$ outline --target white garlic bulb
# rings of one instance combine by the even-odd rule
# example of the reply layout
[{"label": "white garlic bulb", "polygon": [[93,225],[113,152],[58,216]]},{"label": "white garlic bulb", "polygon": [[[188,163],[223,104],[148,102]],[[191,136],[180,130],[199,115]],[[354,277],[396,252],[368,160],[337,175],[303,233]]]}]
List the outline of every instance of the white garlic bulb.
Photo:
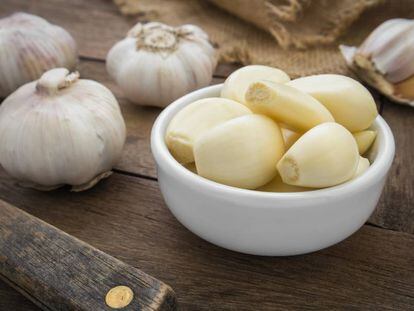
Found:
[{"label": "white garlic bulb", "polygon": [[215,50],[208,40],[207,34],[198,27],[193,25],[185,25],[175,28],[160,23],[153,22],[146,24],[138,24],[129,31],[127,37],[113,46],[107,56],[107,71],[120,87],[128,99],[137,104],[153,106],[164,107],[176,99],[195,89],[209,85],[215,68],[217,64],[217,56]]},{"label": "white garlic bulb", "polygon": [[0,20],[0,97],[6,97],[20,86],[26,83],[39,78],[47,70],[57,67],[63,67],[71,69],[75,68],[78,59],[76,43],[69,33],[61,27],[51,24],[44,19],[34,15],[23,13],[16,13]]},{"label": "white garlic bulb", "polygon": [[111,169],[120,157],[125,140],[126,132],[125,124],[117,101],[111,92],[104,86],[92,80],[78,79],[79,75],[75,73],[69,74],[69,70],[62,68],[57,68],[44,73],[40,79],[24,85],[4,100],[0,108],[0,163],[7,173],[25,185],[43,190],[53,189],[65,184],[72,185],[74,191],[84,190],[92,186],[102,178],[106,177],[110,174]]},{"label": "white garlic bulb", "polygon": [[354,47],[341,45],[340,49],[348,65],[355,71],[358,76],[390,98],[398,102],[414,106],[414,20],[398,18],[388,20],[377,27],[365,40],[359,47]]}]

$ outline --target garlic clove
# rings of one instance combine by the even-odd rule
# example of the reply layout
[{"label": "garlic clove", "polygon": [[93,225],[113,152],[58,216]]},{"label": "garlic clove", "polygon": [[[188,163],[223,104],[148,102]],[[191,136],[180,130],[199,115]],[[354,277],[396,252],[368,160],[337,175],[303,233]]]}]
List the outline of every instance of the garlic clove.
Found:
[{"label": "garlic clove", "polygon": [[308,94],[315,98],[329,110],[336,122],[342,125],[352,132],[364,130],[370,126],[378,114],[377,108],[374,100],[371,94],[362,84],[355,80],[346,76],[331,74],[324,74],[320,75],[316,75],[295,79],[286,84]]},{"label": "garlic clove", "polygon": [[369,148],[370,148],[376,137],[376,131],[370,130],[364,130],[366,131],[362,131],[353,133],[353,135],[357,143],[360,155],[362,155],[366,153]]},{"label": "garlic clove", "polygon": [[368,159],[363,157],[360,157],[358,163],[357,169],[353,177],[351,178],[353,179],[358,178],[356,177],[360,176],[369,168],[370,164]]},{"label": "garlic clove", "polygon": [[276,174],[276,175],[273,180],[263,186],[260,187],[256,189],[257,191],[272,192],[300,192],[313,190],[315,189],[303,187],[291,185],[284,183],[281,178],[279,174]]},{"label": "garlic clove", "polygon": [[232,100],[221,98],[206,98],[194,102],[184,108],[177,113],[171,121],[167,129],[165,139],[168,148],[175,159],[181,163],[187,163],[194,162],[193,147],[194,143],[198,137],[208,130],[219,124],[231,119],[252,113],[248,108],[241,104]]},{"label": "garlic clove", "polygon": [[65,67],[71,69],[75,68],[78,59],[76,43],[70,34],[61,27],[51,24],[44,19],[34,15],[19,12],[4,18],[0,19],[0,44],[1,48],[0,59],[0,97],[5,97],[22,85],[38,78],[47,70],[57,67]]},{"label": "garlic clove", "polygon": [[333,186],[344,182],[352,178],[356,171],[359,159],[358,147],[355,140],[350,132],[340,124],[329,122],[318,125],[307,132],[301,137],[293,145],[284,155],[277,165],[277,169],[284,183],[305,187],[313,187],[320,188]]},{"label": "garlic clove", "polygon": [[206,33],[198,27],[193,25],[185,25],[178,27],[173,27],[160,23],[153,22],[145,24],[137,24],[129,31],[127,37],[114,45],[109,52],[106,59],[107,71],[120,87],[128,99],[137,104],[161,107],[165,107],[176,99],[198,88],[209,85],[212,79],[212,75],[217,64],[217,55],[216,51],[209,41]]},{"label": "garlic clove", "polygon": [[92,186],[101,179],[107,177],[115,164],[120,158],[125,140],[126,132],[125,124],[117,101],[111,92],[105,87],[95,81],[80,79],[78,73],[70,73],[66,68],[56,68],[44,73],[39,80],[25,84],[5,99],[0,108],[0,164],[8,174],[16,179],[22,184],[38,189],[49,190],[65,184],[71,185],[74,191],[84,190]]},{"label": "garlic clove", "polygon": [[196,162],[193,162],[185,164],[183,166],[190,171],[195,174],[199,174],[197,173],[197,169],[195,163]]},{"label": "garlic clove", "polygon": [[295,88],[285,84],[274,83],[266,81],[251,83],[246,93],[246,105],[255,113],[263,114],[273,118],[280,122],[285,123],[299,131],[306,131],[319,124],[326,122],[332,122],[334,119],[329,111],[317,100],[311,96],[305,93],[300,91]]},{"label": "garlic clove", "polygon": [[278,125],[272,120],[266,116],[252,114],[239,117],[223,123],[207,131],[196,140],[194,147],[194,153],[197,170],[199,175],[206,178],[223,184],[246,189],[255,189],[267,183],[275,177],[276,173],[276,164],[282,156],[284,152],[284,145],[282,136]]},{"label": "garlic clove", "polygon": [[364,41],[359,47],[340,46],[340,49],[349,67],[362,79],[391,99],[397,102],[414,106],[414,98],[412,88],[407,86],[412,85],[412,80],[414,76],[414,64],[413,60],[414,50],[414,20],[398,18],[388,20],[377,27]]},{"label": "garlic clove", "polygon": [[221,93],[221,97],[232,99],[241,103],[245,104],[245,94],[250,84],[256,81],[261,80],[265,80],[278,83],[284,83],[289,81],[290,79],[286,73],[279,69],[267,66],[259,65],[250,65],[241,68],[235,71],[225,80]]},{"label": "garlic clove", "polygon": [[285,149],[288,150],[302,135],[302,133],[299,133],[291,130],[282,126],[280,126],[285,145]]}]

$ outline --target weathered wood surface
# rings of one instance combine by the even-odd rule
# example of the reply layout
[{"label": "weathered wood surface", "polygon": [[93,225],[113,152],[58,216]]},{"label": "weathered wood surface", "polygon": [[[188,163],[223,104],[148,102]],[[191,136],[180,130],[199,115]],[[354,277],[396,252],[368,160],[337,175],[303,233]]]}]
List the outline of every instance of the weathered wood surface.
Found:
[{"label": "weathered wood surface", "polygon": [[0,200],[0,264],[0,270],[1,278],[11,284],[16,289],[43,309],[50,310],[77,310],[81,311],[100,310],[113,310],[106,303],[105,298],[108,292],[116,286],[127,286],[133,293],[132,300],[123,310],[176,310],[175,294],[169,286],[150,276],[144,272],[102,252],[10,204]]},{"label": "weathered wood surface", "polygon": [[331,248],[308,255],[285,258],[275,258],[244,255],[224,250],[200,239],[181,226],[165,207],[155,181],[116,174],[109,179],[104,181],[88,192],[73,194],[64,189],[56,191],[52,194],[17,187],[8,178],[0,177],[1,196],[31,214],[132,265],[140,268],[153,276],[173,286],[182,310],[264,310],[317,308],[386,309],[407,310],[414,305],[414,237],[409,234],[380,229],[370,226],[365,226],[351,238]]},{"label": "weathered wood surface", "polygon": [[[413,145],[414,129],[412,125],[414,110],[385,102],[383,115],[393,130],[397,145],[396,158],[385,191],[376,211],[369,222],[381,229],[366,225],[351,238],[329,249],[309,255],[290,258],[263,258],[238,254],[221,249],[199,239],[182,227],[165,208],[155,181],[156,173],[149,147],[149,135],[152,124],[161,109],[137,107],[129,103],[106,73],[103,61],[109,48],[139,19],[146,20],[145,16],[130,18],[122,17],[110,0],[73,1],[55,0],[1,0],[0,5],[0,17],[21,10],[37,14],[66,28],[77,40],[82,58],[79,67],[82,76],[102,82],[114,92],[120,103],[128,127],[128,138],[122,159],[116,169],[119,173],[85,193],[73,194],[64,189],[49,193],[42,193],[17,187],[0,171],[0,197],[24,209],[30,213],[122,260],[168,283],[176,290],[183,310],[322,309],[383,309],[406,310],[413,308],[414,276],[414,218]],[[0,281],[0,310],[39,310],[19,294]],[[213,83],[219,83],[234,69],[235,65],[221,64],[217,69]]]}]

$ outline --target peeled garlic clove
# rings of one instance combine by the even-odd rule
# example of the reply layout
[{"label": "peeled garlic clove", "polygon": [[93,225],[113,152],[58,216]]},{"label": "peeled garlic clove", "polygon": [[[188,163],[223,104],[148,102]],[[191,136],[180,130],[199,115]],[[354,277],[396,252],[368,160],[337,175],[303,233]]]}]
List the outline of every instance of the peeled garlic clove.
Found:
[{"label": "peeled garlic clove", "polygon": [[46,70],[58,67],[65,67],[71,69],[75,68],[78,59],[76,43],[69,33],[61,27],[49,23],[44,19],[37,16],[25,13],[15,13],[10,16],[0,19],[0,97],[5,97],[22,85],[26,83],[39,78]]},{"label": "peeled garlic clove", "polygon": [[284,145],[282,136],[278,125],[271,119],[261,115],[246,115],[225,122],[207,131],[196,140],[194,147],[194,153],[197,170],[199,175],[211,180],[224,184],[236,187],[248,189],[255,189],[269,182],[276,175],[276,164],[282,156],[284,152]]},{"label": "peeled garlic clove", "polygon": [[368,90],[359,82],[351,78],[342,75],[328,74],[322,74],[305,77],[293,80],[286,84],[308,94],[315,98],[329,110],[336,122],[342,125],[352,132],[364,130],[370,126],[378,114],[377,108],[374,99]]},{"label": "peeled garlic clove", "polygon": [[352,179],[354,179],[359,176],[361,175],[369,168],[370,164],[368,159],[363,157],[360,157],[358,163],[357,169]]},{"label": "peeled garlic clove", "polygon": [[361,78],[387,96],[395,101],[414,106],[414,93],[411,87],[404,87],[409,85],[413,86],[414,70],[414,20],[398,18],[388,20],[377,27],[364,41],[359,47],[340,46],[340,50],[351,69]]},{"label": "peeled garlic clove", "polygon": [[259,65],[250,65],[241,68],[235,71],[225,80],[221,93],[221,97],[228,98],[237,101],[241,103],[245,103],[245,94],[250,84],[259,80],[265,80],[278,83],[284,83],[289,81],[290,79],[286,73],[279,69],[267,66]]},{"label": "peeled garlic clove", "polygon": [[272,192],[300,192],[313,190],[315,189],[302,187],[287,184],[283,182],[279,174],[276,174],[276,177],[271,181],[263,186],[260,187],[256,189],[257,191]]},{"label": "peeled garlic clove", "polygon": [[118,103],[112,93],[104,86],[94,81],[79,79],[79,73],[70,73],[66,68],[58,68],[45,72],[39,80],[24,85],[5,99],[0,107],[0,163],[7,173],[22,183],[38,189],[51,189],[66,184],[72,185],[74,191],[84,190],[92,186],[100,179],[107,177],[113,167],[120,157],[125,139],[126,131],[125,124]]},{"label": "peeled garlic clove", "polygon": [[197,169],[195,165],[195,162],[191,162],[191,163],[184,164],[183,166],[190,171],[195,174],[197,174]]},{"label": "peeled garlic clove", "polygon": [[302,135],[302,133],[295,132],[289,129],[285,128],[281,126],[281,128],[280,126],[282,134],[285,144],[285,149],[288,150]]},{"label": "peeled garlic clove", "polygon": [[289,125],[300,131],[306,131],[321,123],[334,121],[334,119],[329,111],[317,100],[311,96],[305,93],[300,91],[293,87],[285,84],[274,83],[266,81],[261,81],[250,84],[245,97],[247,106],[255,113],[263,114]]},{"label": "peeled garlic clove", "polygon": [[353,135],[357,143],[360,155],[363,155],[370,148],[376,137],[376,131],[368,130],[364,130],[366,131],[362,131],[354,133],[353,134]]},{"label": "peeled garlic clove", "polygon": [[160,23],[152,23],[143,24],[138,23],[129,32],[126,38],[115,44],[109,52],[106,59],[107,71],[120,87],[128,99],[137,104],[162,107],[166,106],[178,98],[196,89],[209,85],[217,63],[217,55],[215,50],[208,40],[207,34],[197,26],[191,25],[184,25],[176,28]]},{"label": "peeled garlic clove", "polygon": [[289,149],[278,163],[277,168],[283,181],[288,184],[306,187],[313,187],[320,188],[333,186],[345,182],[353,177],[356,171],[359,159],[358,147],[354,138],[350,132],[345,128],[337,123],[330,122],[316,126],[307,132]]},{"label": "peeled garlic clove", "polygon": [[194,102],[187,106],[177,113],[171,121],[167,129],[165,139],[168,148],[176,160],[181,163],[185,163],[194,162],[193,147],[194,143],[198,137],[208,130],[217,125],[231,119],[252,113],[248,108],[241,104],[232,100],[221,98],[206,98]]}]

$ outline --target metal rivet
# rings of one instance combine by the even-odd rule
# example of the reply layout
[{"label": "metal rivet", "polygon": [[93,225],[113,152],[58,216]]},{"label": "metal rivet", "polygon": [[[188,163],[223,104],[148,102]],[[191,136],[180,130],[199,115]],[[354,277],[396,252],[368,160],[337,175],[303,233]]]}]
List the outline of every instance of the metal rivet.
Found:
[{"label": "metal rivet", "polygon": [[105,301],[108,306],[115,309],[119,309],[125,307],[130,304],[134,296],[133,292],[129,287],[125,286],[116,286],[109,290],[107,294],[106,295]]}]

